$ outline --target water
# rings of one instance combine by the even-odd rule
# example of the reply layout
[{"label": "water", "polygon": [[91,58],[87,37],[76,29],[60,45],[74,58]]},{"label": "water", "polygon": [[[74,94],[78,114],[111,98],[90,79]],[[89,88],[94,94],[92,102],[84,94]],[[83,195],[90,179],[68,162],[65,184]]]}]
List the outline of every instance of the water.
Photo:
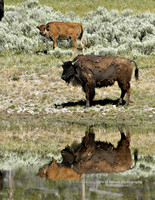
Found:
[{"label": "water", "polygon": [[133,177],[132,172],[129,174],[104,174],[84,175],[80,180],[72,181],[62,181],[64,180],[56,181],[52,181],[36,176],[38,166],[35,167],[21,168],[14,170],[7,171],[3,170],[2,173],[3,178],[0,179],[0,199],[13,199],[17,200],[24,199],[32,200],[47,199],[51,200],[52,199],[56,200],[57,199],[61,200],[68,199],[66,200],[81,199],[97,200],[102,199],[123,199],[121,200],[128,199],[155,199],[155,179],[151,174],[146,177],[142,176],[134,175]]},{"label": "water", "polygon": [[[139,153],[137,162],[135,150],[130,148],[130,143],[132,143],[132,138],[129,132],[123,133],[121,135],[117,142],[119,143],[118,147],[109,142],[102,141],[98,142],[95,138],[96,135],[93,133],[93,129],[87,129],[85,133],[85,137],[81,138],[81,143],[77,144],[69,144],[67,148],[62,148],[60,155],[54,155],[49,158],[40,157],[38,160],[33,154],[30,162],[28,157],[21,157],[21,154],[18,159],[12,158],[12,162],[8,159],[4,162],[4,156],[1,155],[0,188],[0,199],[9,200],[22,200],[20,199],[33,200],[50,199],[59,200],[98,200],[102,199],[115,200],[131,200],[136,199],[141,200],[151,200],[155,199],[155,160],[154,155],[143,155]],[[10,154],[11,157],[15,157],[15,154]],[[142,150],[136,149],[140,152]]]}]

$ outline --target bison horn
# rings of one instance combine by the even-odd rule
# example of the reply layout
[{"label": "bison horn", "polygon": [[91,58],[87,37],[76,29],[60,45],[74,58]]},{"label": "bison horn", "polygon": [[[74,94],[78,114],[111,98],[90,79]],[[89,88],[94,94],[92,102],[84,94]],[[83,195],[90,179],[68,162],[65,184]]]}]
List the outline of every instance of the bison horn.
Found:
[{"label": "bison horn", "polygon": [[73,60],[72,65],[75,65],[78,61],[78,59],[74,61]]},{"label": "bison horn", "polygon": [[62,63],[64,63],[64,62],[61,58]]}]

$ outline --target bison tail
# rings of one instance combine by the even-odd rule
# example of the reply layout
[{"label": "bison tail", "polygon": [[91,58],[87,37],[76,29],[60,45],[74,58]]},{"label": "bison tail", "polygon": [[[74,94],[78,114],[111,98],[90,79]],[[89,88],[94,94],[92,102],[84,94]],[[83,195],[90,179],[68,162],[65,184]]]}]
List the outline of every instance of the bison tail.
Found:
[{"label": "bison tail", "polygon": [[80,35],[78,39],[81,40],[83,35],[84,29],[82,24],[81,26],[81,31]]},{"label": "bison tail", "polygon": [[135,71],[135,79],[138,80],[139,78],[139,70],[137,64],[134,60],[130,60],[130,62],[133,62],[136,68]]},{"label": "bison tail", "polygon": [[136,148],[134,151],[134,165],[131,167],[129,168],[132,169],[136,166],[138,159],[138,150]]},{"label": "bison tail", "polygon": [[139,69],[137,67],[135,70],[135,79],[138,80],[139,78]]}]

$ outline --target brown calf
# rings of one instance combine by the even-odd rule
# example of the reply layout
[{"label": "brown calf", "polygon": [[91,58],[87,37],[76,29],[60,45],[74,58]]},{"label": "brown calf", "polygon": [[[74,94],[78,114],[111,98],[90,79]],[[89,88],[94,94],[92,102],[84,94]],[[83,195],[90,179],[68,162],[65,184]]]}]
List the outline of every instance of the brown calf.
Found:
[{"label": "brown calf", "polygon": [[70,167],[68,167],[64,165],[61,162],[60,164],[56,162],[56,161],[53,157],[51,164],[48,164],[43,167],[39,169],[39,173],[37,175],[41,177],[41,178],[45,177],[49,179],[50,180],[54,181],[59,180],[79,180],[81,177],[81,175],[79,174],[74,170]]},{"label": "brown calf", "polygon": [[51,22],[45,25],[41,25],[36,27],[40,30],[40,34],[52,40],[53,40],[53,49],[56,48],[57,44],[57,40],[60,39],[66,39],[71,38],[73,42],[74,48],[74,53],[76,52],[78,44],[77,42],[78,38],[82,47],[82,52],[84,55],[84,41],[82,39],[83,34],[84,30],[83,25],[79,23],[71,22]]}]

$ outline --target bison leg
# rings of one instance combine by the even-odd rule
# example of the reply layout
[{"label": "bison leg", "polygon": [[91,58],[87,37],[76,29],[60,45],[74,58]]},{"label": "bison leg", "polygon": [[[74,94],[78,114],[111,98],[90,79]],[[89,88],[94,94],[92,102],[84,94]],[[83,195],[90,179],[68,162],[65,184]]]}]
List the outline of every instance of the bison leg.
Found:
[{"label": "bison leg", "polygon": [[127,92],[126,102],[125,106],[128,106],[129,105],[130,95],[130,83],[125,83],[127,84],[119,84],[119,86],[121,89],[121,95],[119,100],[117,104],[118,107],[121,103],[122,105],[123,99],[124,97]]},{"label": "bison leg", "polygon": [[117,106],[121,105],[123,101],[123,99],[125,95],[126,91],[122,88],[121,89],[121,95],[119,100],[117,104]]},{"label": "bison leg", "polygon": [[126,99],[126,103],[125,106],[128,106],[129,105],[130,95],[131,91],[130,88],[128,88],[127,93]]},{"label": "bison leg", "polygon": [[83,88],[83,89],[86,94],[86,106],[84,107],[90,107],[92,101],[95,95],[95,86],[91,84],[87,83],[86,83],[84,87]]},{"label": "bison leg", "polygon": [[54,50],[57,46],[57,38],[53,38],[53,48]]},{"label": "bison leg", "polygon": [[80,42],[82,49],[82,54],[84,54],[84,47],[85,45],[83,40],[81,38]]},{"label": "bison leg", "polygon": [[71,37],[73,42],[74,48],[73,54],[74,53],[75,54],[77,50],[78,45],[77,40],[77,38],[72,36]]}]

